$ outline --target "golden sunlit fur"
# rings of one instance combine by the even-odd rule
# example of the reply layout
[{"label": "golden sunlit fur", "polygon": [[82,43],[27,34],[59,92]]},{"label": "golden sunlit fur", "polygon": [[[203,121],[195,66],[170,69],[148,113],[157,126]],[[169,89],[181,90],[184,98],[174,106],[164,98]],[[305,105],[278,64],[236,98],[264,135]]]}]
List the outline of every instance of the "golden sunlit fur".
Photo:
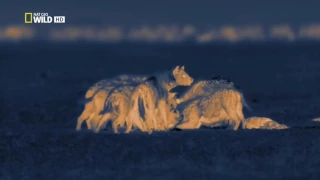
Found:
[{"label": "golden sunlit fur", "polygon": [[105,103],[106,109],[107,112],[102,115],[99,115],[99,120],[96,127],[94,128],[96,133],[98,133],[99,132],[101,128],[105,126],[109,120],[113,120],[112,127],[114,132],[118,134],[118,126],[123,127],[125,123],[129,109],[130,103],[130,98],[132,94],[134,89],[137,84],[133,85],[125,85],[119,86],[110,92],[110,94]]},{"label": "golden sunlit fur", "polygon": [[[120,124],[120,127],[124,127],[125,122],[127,121],[127,117],[130,103],[130,97],[133,91],[135,86],[125,85],[123,86],[117,88],[117,89],[110,93],[110,94],[106,101],[106,108],[108,112],[104,113],[106,114],[100,115],[102,116],[97,125],[97,127],[94,127],[96,133],[98,133],[101,129],[101,128],[105,126],[109,120],[113,121],[112,125],[114,133],[119,133],[117,128]],[[180,116],[179,112],[175,110],[176,102],[176,93],[169,93],[169,101],[165,104],[161,104],[165,106],[169,125],[170,128],[173,128],[177,123],[180,117]],[[162,121],[158,121],[158,126],[163,130],[165,129],[162,123]],[[157,110],[157,118],[161,118],[159,113]]]},{"label": "golden sunlit fur", "polygon": [[107,99],[109,92],[114,88],[119,85],[123,85],[133,83],[138,83],[144,81],[146,78],[146,76],[128,75],[121,75],[112,79],[108,79],[102,80],[96,83],[92,86],[90,87],[86,93],[85,98],[91,100],[87,102],[86,102],[84,110],[80,116],[79,117],[77,122],[76,129],[77,131],[81,130],[81,126],[84,120],[86,122],[88,129],[92,129],[92,125],[97,125],[99,118],[98,114],[99,115],[104,108],[106,99]]},{"label": "golden sunlit fur", "polygon": [[168,126],[167,128],[165,124],[164,125],[164,120],[163,120],[161,115],[157,109],[156,111],[156,115],[157,125],[159,129],[159,130],[163,130],[170,129],[174,128],[178,122],[180,118],[180,114],[178,110],[176,110],[177,103],[176,102],[176,93],[168,93],[169,97],[168,102],[167,102],[160,100],[158,106],[165,106],[166,113]]},{"label": "golden sunlit fur", "polygon": [[[130,111],[128,117],[126,133],[130,132],[133,126],[138,128],[143,132],[148,132],[150,133],[154,130],[169,129],[169,126],[167,118],[166,102],[169,98],[168,93],[171,89],[179,85],[182,86],[188,86],[192,84],[193,80],[184,70],[184,66],[183,68],[178,66],[171,71],[155,75],[142,83],[136,87],[134,92],[131,98]],[[163,123],[159,123],[163,128],[158,128],[157,115],[159,113],[158,117],[159,121],[163,121]]]},{"label": "golden sunlit fur", "polygon": [[276,122],[269,118],[263,117],[249,117],[251,118],[247,118],[244,123],[244,128],[247,129],[286,129],[289,127],[283,124],[280,124]]},{"label": "golden sunlit fur", "polygon": [[76,129],[77,131],[81,130],[81,126],[84,120],[85,122],[86,120],[87,127],[88,129],[92,129],[92,124],[95,116],[101,112],[104,108],[104,104],[106,99],[107,99],[109,91],[114,87],[106,87],[108,88],[101,89],[96,91],[96,92],[95,96],[94,94],[91,101],[86,103],[85,106],[84,110],[78,119]]},{"label": "golden sunlit fur", "polygon": [[183,110],[183,120],[182,124],[178,125],[177,128],[182,129],[198,129],[202,125],[207,126],[211,126],[221,122],[226,123],[229,129],[237,130],[241,124],[245,119],[242,110],[243,110],[242,99],[242,95],[238,91],[230,89],[225,90],[221,90],[217,91],[213,94],[208,96],[202,96],[197,98],[187,105]]},{"label": "golden sunlit fur", "polygon": [[[239,89],[233,82],[228,79],[225,79],[218,76],[208,80],[201,80],[194,83],[193,84],[193,85],[188,88],[188,90],[177,98],[177,103],[180,104],[184,102],[191,101],[199,97],[204,96],[208,96],[213,94],[217,91],[223,90],[227,90],[228,89],[237,91],[243,96],[243,95],[241,91]],[[242,97],[242,103],[246,108],[250,110],[250,108],[247,104],[244,98],[245,97]]]}]

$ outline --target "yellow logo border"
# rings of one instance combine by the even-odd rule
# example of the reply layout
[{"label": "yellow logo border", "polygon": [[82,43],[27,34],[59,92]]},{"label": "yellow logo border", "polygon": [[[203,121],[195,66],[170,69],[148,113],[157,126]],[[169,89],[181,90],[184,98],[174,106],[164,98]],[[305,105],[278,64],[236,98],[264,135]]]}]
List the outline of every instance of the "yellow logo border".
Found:
[{"label": "yellow logo border", "polygon": [[[29,24],[33,23],[32,17],[32,13],[30,12],[26,12],[25,15],[25,24]],[[27,21],[28,14],[30,17],[30,21]]]}]

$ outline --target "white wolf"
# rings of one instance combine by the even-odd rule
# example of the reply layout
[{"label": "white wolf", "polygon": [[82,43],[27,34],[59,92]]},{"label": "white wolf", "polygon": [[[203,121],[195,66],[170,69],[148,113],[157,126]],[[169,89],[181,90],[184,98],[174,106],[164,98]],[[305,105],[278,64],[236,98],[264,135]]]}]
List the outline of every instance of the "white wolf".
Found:
[{"label": "white wolf", "polygon": [[242,93],[236,87],[234,83],[229,80],[218,77],[216,77],[209,80],[203,80],[196,83],[185,93],[179,98],[177,100],[178,105],[179,103],[178,109],[182,111],[183,117],[183,124],[178,125],[177,128],[182,129],[198,129],[201,125],[210,126],[215,126],[221,124],[227,125],[230,128],[236,131],[244,120],[243,109],[243,105],[250,109],[245,100]]},{"label": "white wolf", "polygon": [[112,127],[114,132],[118,134],[118,126],[123,127],[126,119],[129,107],[128,107],[130,103],[130,97],[134,89],[137,85],[138,84],[132,84],[130,85],[119,85],[109,92],[109,96],[107,98],[105,102],[105,107],[103,111],[107,111],[102,115],[97,116],[99,120],[95,127],[95,124],[93,129],[94,129],[96,133],[98,133],[102,127],[106,125],[109,120],[113,120]]},{"label": "white wolf", "polygon": [[[168,98],[168,94],[171,89],[177,86],[188,86],[192,84],[193,80],[185,71],[183,65],[182,67],[176,66],[174,69],[163,73],[157,74],[151,78],[137,86],[134,91],[131,97],[130,112],[129,110],[127,125],[126,133],[130,132],[133,126],[138,127],[141,131],[150,133],[154,130],[162,130],[158,127],[157,117],[156,113],[160,113],[161,118],[158,118],[161,121],[163,121],[163,126],[165,129],[169,129],[166,112],[166,106]],[[142,121],[140,117],[142,117]]]},{"label": "white wolf", "polygon": [[95,125],[98,121],[99,116],[98,116],[104,108],[105,102],[107,98],[110,91],[114,88],[119,85],[122,85],[134,83],[139,83],[143,81],[147,78],[147,76],[141,75],[121,75],[111,79],[106,79],[99,81],[90,87],[86,93],[85,98],[87,101],[85,105],[85,107],[82,113],[79,117],[77,123],[76,129],[77,131],[81,130],[81,126],[84,120],[85,121],[86,119],[86,123],[89,130],[92,128],[92,124]]},{"label": "white wolf", "polygon": [[289,127],[283,124],[280,124],[275,121],[272,120],[272,119],[264,117],[251,117],[247,118],[244,124],[244,128],[247,129],[285,129],[289,128]]},{"label": "white wolf", "polygon": [[[130,105],[130,98],[134,89],[137,85],[121,85],[111,91],[106,101],[106,107],[105,111],[108,111],[104,114],[103,114],[97,125],[98,126],[94,128],[96,133],[98,133],[99,132],[101,128],[105,126],[109,120],[113,120],[112,127],[114,132],[118,134],[118,126],[124,127],[124,125],[127,120],[128,113]],[[166,103],[166,110],[168,121],[168,122],[171,126],[169,127],[173,128],[177,123],[180,117],[180,116],[179,112],[175,110],[176,100],[175,98],[176,94],[174,93],[169,93],[169,100],[167,105]],[[157,117],[161,117],[159,113],[157,113]],[[159,123],[158,126],[163,127],[163,125]]]},{"label": "white wolf", "polygon": [[229,129],[237,130],[245,119],[242,111],[243,107],[242,103],[242,98],[241,94],[237,91],[230,89],[225,90],[220,90],[215,92],[211,95],[199,97],[191,102],[184,108],[182,113],[183,117],[183,122],[176,127],[182,129],[198,129],[202,125],[211,127],[212,125],[216,125],[222,123],[226,124]]},{"label": "white wolf", "polygon": [[[182,95],[177,98],[177,103],[179,104],[184,102],[191,101],[201,96],[206,96],[211,95],[216,92],[216,91],[229,89],[237,91],[243,96],[243,94],[240,90],[233,82],[228,79],[217,76],[218,77],[214,77],[209,80],[201,80],[196,82]],[[244,106],[250,110],[251,109],[248,105],[243,97],[242,98],[242,102]]]}]

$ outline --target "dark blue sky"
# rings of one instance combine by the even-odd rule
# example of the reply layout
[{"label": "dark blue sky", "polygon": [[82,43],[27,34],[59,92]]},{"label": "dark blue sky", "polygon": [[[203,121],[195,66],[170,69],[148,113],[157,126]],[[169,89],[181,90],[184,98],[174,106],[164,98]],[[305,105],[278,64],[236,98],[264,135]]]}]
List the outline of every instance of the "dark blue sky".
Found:
[{"label": "dark blue sky", "polygon": [[66,16],[67,24],[103,25],[110,24],[125,26],[148,24],[190,24],[198,26],[206,26],[210,25],[217,26],[226,24],[235,25],[246,25],[250,24],[265,25],[270,25],[282,23],[287,23],[293,25],[297,25],[320,22],[320,0],[215,0],[145,0],[54,0],[50,1],[44,0],[2,0],[0,8],[0,25],[15,24],[23,23],[24,12],[47,12],[51,15],[62,15]]}]

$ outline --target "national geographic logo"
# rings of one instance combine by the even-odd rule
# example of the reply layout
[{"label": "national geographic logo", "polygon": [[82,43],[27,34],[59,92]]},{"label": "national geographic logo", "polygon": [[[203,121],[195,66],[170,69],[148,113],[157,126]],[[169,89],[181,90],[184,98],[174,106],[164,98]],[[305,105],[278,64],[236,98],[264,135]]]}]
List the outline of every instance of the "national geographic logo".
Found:
[{"label": "national geographic logo", "polygon": [[42,23],[65,23],[65,16],[53,16],[53,17],[48,15],[48,13],[39,12],[35,13],[30,12],[26,12],[25,15],[25,24]]}]

